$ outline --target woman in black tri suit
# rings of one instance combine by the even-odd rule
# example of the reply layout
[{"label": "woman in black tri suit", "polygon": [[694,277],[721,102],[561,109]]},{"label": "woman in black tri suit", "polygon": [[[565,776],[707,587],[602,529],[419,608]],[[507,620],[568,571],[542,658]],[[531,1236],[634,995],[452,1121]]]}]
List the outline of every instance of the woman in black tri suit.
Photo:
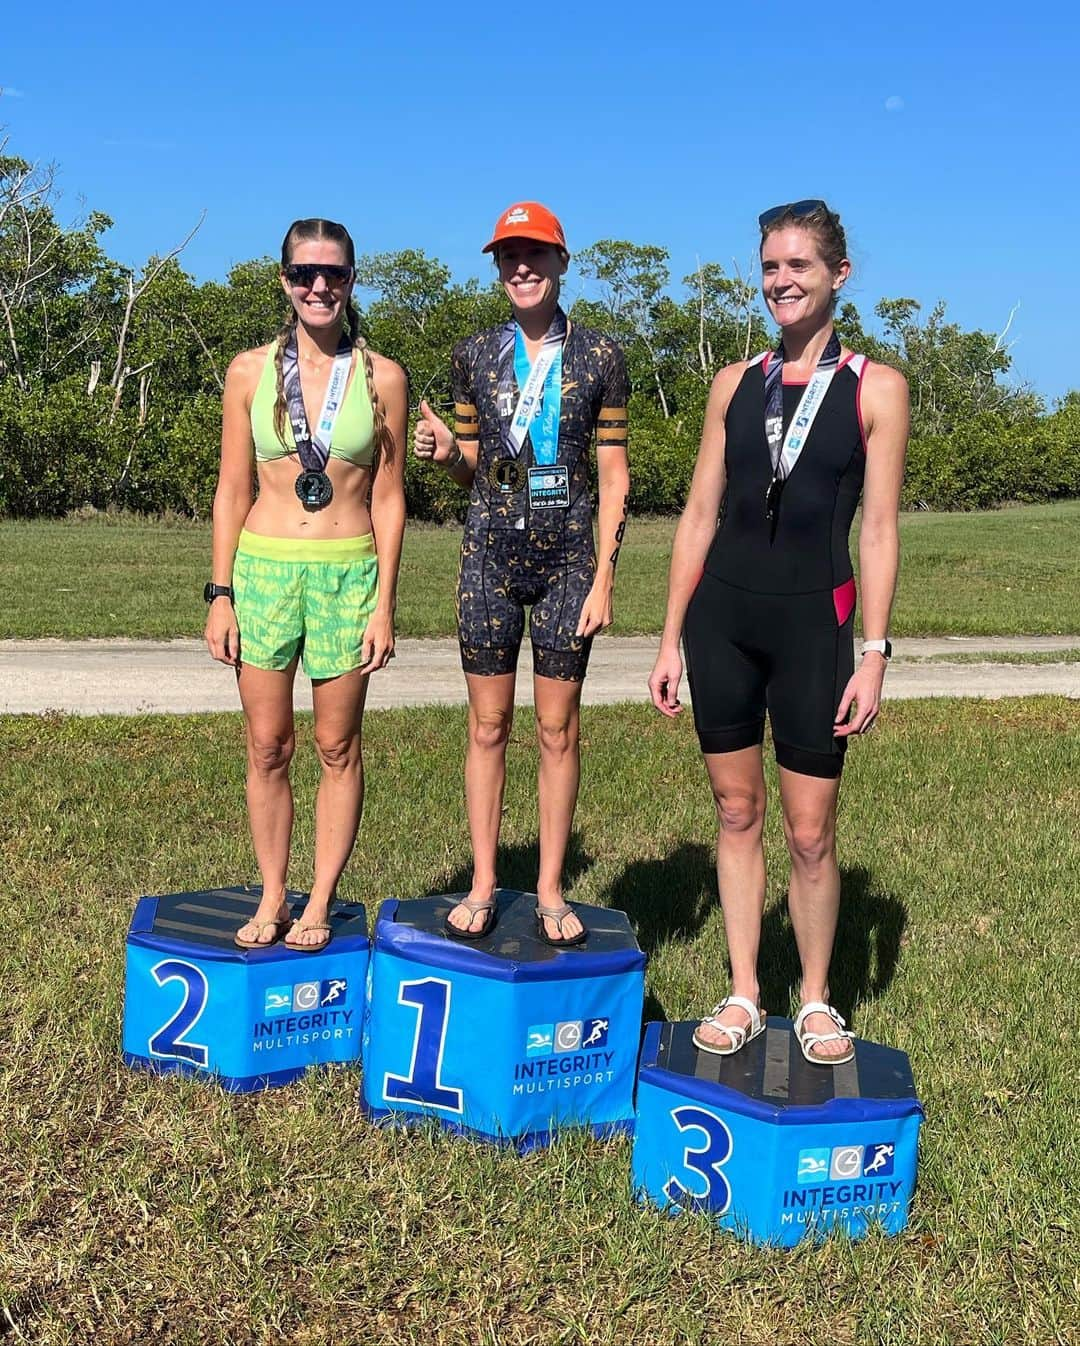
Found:
[{"label": "woman in black tri suit", "polygon": [[[526,606],[534,659],[534,695],[540,753],[538,792],[540,827],[537,933],[553,946],[580,944],[587,935],[578,914],[562,900],[562,871],[579,785],[579,701],[593,635],[611,623],[614,574],[625,523],[629,486],[626,443],[627,385],[622,351],[609,337],[568,320],[557,301],[569,258],[562,227],[554,215],[536,202],[522,202],[504,211],[484,252],[494,252],[499,276],[512,308],[512,320],[458,342],[453,353],[454,434],[423,402],[415,433],[415,454],[441,466],[470,493],[457,595],[459,638],[469,697],[469,735],[465,770],[467,803],[474,858],[472,890],[448,915],[447,932],[456,938],[477,939],[489,933],[495,918],[496,858],[518,653],[524,631]],[[589,457],[595,435],[599,503],[598,554],[594,546]]]},{"label": "woman in black tri suit", "polygon": [[[832,326],[837,294],[851,271],[839,217],[821,201],[803,201],[766,211],[760,218],[763,295],[782,336],[776,351],[722,369],[713,382],[691,490],[675,536],[664,633],[649,685],[654,705],[668,717],[679,714],[680,634],[684,640],[695,722],[718,811],[717,874],[732,971],[731,993],[702,1021],[693,1038],[700,1049],[724,1056],[738,1050],[765,1027],[758,994],[757,963],[765,889],[762,833],[766,798],[761,755],[765,713],[770,717],[791,868],[788,903],[803,968],[796,1031],[807,1060],[834,1065],[853,1056],[852,1035],[829,1001],[828,977],[840,897],[834,833],[839,782],[847,739],[872,729],[891,647],[886,636],[898,565],[898,511],[909,420],[906,382],[898,372],[842,348]],[[864,643],[855,669],[852,640],[856,597],[847,537],[861,495],[860,559]]]}]

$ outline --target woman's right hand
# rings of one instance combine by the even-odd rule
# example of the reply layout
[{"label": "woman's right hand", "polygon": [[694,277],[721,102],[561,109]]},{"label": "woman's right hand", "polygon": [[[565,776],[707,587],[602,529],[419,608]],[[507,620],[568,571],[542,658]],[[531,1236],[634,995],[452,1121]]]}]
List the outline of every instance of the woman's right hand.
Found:
[{"label": "woman's right hand", "polygon": [[648,680],[648,684],[653,704],[661,713],[670,718],[677,716],[683,708],[678,698],[678,692],[683,670],[683,663],[677,647],[666,647],[662,646],[651,674]]},{"label": "woman's right hand", "polygon": [[239,659],[239,631],[232,602],[226,597],[220,597],[213,600],[210,604],[204,633],[208,649],[214,659],[231,666],[237,666]]},{"label": "woman's right hand", "polygon": [[420,403],[420,417],[417,421],[414,430],[414,453],[416,457],[441,465],[451,463],[460,458],[460,452],[452,432],[443,420],[433,412],[425,400]]}]

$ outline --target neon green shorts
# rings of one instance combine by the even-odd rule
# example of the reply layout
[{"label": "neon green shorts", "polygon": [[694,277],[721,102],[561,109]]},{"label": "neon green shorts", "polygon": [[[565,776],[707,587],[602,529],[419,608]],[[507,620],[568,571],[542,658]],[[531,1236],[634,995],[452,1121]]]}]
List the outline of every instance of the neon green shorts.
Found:
[{"label": "neon green shorts", "polygon": [[290,539],[262,536],[242,530],[234,560],[233,577],[241,662],[263,669],[284,670],[301,651],[304,670],[313,679],[331,678],[352,671],[362,664],[362,636],[377,603],[378,571],[373,535],[337,539]]}]

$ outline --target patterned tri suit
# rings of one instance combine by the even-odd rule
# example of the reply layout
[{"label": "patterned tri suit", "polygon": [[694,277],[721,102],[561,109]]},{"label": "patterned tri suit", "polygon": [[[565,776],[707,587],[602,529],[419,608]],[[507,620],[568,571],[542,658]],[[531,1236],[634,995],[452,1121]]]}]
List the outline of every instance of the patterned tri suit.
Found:
[{"label": "patterned tri suit", "polygon": [[518,379],[508,355],[515,324],[508,323],[477,333],[457,344],[451,358],[456,438],[464,446],[477,448],[477,461],[463,541],[457,599],[459,638],[463,668],[468,674],[495,675],[514,671],[524,630],[524,607],[529,606],[535,672],[542,676],[579,682],[585,675],[591,641],[575,634],[581,612],[596,573],[588,450],[595,431],[598,446],[625,447],[628,387],[623,352],[609,337],[573,322],[562,348],[561,402],[555,459],[547,476],[538,465],[531,434],[526,435],[518,460],[507,459],[506,435],[519,395]]}]

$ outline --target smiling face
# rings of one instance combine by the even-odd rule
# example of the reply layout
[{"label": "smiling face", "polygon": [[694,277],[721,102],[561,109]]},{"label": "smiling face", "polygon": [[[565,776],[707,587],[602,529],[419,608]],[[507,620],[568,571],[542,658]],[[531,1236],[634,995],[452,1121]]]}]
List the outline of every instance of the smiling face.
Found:
[{"label": "smiling face", "polygon": [[850,263],[844,258],[833,271],[823,259],[817,235],[811,230],[793,225],[767,233],[761,247],[762,291],[771,314],[782,330],[799,325],[816,329],[831,314],[836,294],[850,273]]},{"label": "smiling face", "polygon": [[525,239],[515,239],[498,244],[497,255],[499,279],[516,313],[526,314],[549,307],[553,310],[558,299],[560,278],[566,273],[567,263],[561,250],[556,245]]},{"label": "smiling face", "polygon": [[[333,327],[343,321],[353,286],[353,278],[343,283],[329,280],[322,272],[316,275],[312,285],[291,285],[282,272],[281,284],[301,321],[312,330],[322,330]],[[297,240],[291,249],[289,260],[291,264],[326,265],[349,268],[350,263],[342,244],[329,239]]]}]

